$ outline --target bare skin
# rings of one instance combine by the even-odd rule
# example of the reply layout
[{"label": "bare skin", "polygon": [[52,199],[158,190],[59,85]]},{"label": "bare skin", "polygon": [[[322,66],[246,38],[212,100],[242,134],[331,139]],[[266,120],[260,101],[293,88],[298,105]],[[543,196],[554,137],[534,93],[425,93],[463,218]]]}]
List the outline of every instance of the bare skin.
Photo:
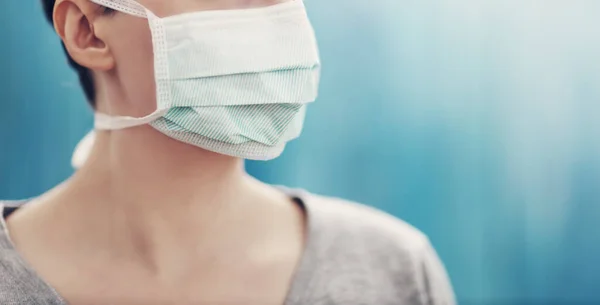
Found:
[{"label": "bare skin", "polygon": [[[244,170],[242,160],[213,153],[170,139],[147,125],[114,132],[98,132],[93,152],[86,164],[71,178],[17,212],[6,221],[12,241],[27,263],[70,304],[248,304],[267,305],[283,304],[302,254],[305,236],[305,221],[301,209],[282,193],[249,177]],[[98,110],[111,114],[141,116],[151,113],[155,109],[153,87],[151,40],[146,20],[118,13],[112,17],[99,14],[98,6],[86,0],[58,0],[55,12],[55,26],[73,58],[82,65],[93,69],[98,94],[97,98]],[[224,9],[269,5],[275,1],[210,0],[138,0],[142,4],[160,16],[203,9]]]}]

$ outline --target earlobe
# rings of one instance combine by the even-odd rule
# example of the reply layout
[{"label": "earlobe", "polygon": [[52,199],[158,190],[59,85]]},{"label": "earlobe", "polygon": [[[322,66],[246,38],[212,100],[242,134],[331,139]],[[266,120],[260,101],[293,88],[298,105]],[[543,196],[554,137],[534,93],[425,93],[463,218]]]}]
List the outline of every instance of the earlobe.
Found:
[{"label": "earlobe", "polygon": [[114,58],[107,44],[96,35],[93,21],[95,16],[94,5],[87,0],[58,0],[55,6],[54,13],[54,23],[56,31],[61,38],[70,56],[80,65],[89,69],[99,71],[107,71],[113,69],[115,64]]}]

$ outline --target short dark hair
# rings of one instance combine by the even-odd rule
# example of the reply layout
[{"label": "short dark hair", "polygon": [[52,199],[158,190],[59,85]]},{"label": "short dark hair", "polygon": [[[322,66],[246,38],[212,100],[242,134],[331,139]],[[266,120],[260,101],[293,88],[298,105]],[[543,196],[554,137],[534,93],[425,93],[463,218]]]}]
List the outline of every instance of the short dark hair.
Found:
[{"label": "short dark hair", "polygon": [[[94,83],[93,76],[91,70],[80,65],[74,61],[67,51],[63,42],[62,45],[68,59],[69,66],[77,73],[82,87],[85,95],[89,103],[92,107],[96,107],[95,97],[96,99],[96,89]],[[53,25],[53,13],[56,0],[41,0],[45,15],[47,20]]]}]

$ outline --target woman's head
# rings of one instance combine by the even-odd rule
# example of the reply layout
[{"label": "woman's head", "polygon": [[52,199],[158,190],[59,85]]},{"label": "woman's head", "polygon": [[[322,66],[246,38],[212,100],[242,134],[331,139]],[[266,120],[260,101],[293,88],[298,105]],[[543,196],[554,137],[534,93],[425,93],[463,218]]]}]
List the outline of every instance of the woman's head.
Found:
[{"label": "woman's head", "polygon": [[[128,15],[96,4],[89,0],[41,0],[43,5],[46,18],[53,25],[61,38],[71,66],[77,73],[87,99],[93,107],[101,107],[104,112],[133,116],[143,116],[153,111],[155,95],[152,40],[147,20]],[[159,16],[164,17],[188,12],[209,10],[236,9],[272,5],[286,0],[135,0],[140,4]],[[105,102],[109,105],[98,105]],[[99,96],[106,97],[99,100]]]},{"label": "woman's head", "polygon": [[248,159],[267,160],[277,157],[283,150],[286,143],[298,137],[302,129],[306,105],[316,99],[319,81],[320,63],[315,36],[302,0],[55,0],[52,16],[56,31],[61,38],[74,66],[92,79],[96,112],[95,129],[117,131],[139,126],[150,125],[168,137],[218,153]]}]

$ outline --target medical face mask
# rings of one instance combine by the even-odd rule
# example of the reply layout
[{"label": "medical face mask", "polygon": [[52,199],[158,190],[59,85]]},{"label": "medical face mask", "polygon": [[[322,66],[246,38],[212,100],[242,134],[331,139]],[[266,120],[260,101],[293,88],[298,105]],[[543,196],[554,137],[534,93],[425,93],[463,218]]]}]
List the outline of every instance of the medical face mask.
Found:
[{"label": "medical face mask", "polygon": [[316,39],[302,0],[298,0],[261,8],[235,10],[201,11],[160,18],[134,0],[89,0],[95,3],[124,13],[148,19],[153,43],[157,111],[147,116],[140,118],[106,115],[98,112],[95,117],[95,129],[100,130],[118,130],[148,124],[171,138],[215,152],[247,159],[262,160],[273,159],[281,154],[287,142],[298,137],[302,130],[307,105],[316,99],[318,91],[320,63]]}]

